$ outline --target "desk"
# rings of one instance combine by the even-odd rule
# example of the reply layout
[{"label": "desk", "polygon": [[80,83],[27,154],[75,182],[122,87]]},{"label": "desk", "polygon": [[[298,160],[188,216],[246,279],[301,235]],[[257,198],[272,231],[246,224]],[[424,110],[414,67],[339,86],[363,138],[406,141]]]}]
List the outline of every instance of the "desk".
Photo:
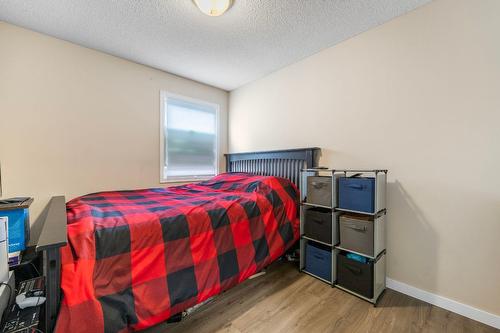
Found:
[{"label": "desk", "polygon": [[45,315],[42,319],[42,328],[44,332],[48,333],[54,330],[59,308],[61,296],[60,281],[61,268],[60,255],[60,248],[67,244],[66,223],[67,225],[65,196],[52,197],[50,201],[33,225],[31,229],[32,235],[30,246],[34,246],[37,254],[41,257],[42,263],[42,274],[45,278],[46,294],[45,311]]}]

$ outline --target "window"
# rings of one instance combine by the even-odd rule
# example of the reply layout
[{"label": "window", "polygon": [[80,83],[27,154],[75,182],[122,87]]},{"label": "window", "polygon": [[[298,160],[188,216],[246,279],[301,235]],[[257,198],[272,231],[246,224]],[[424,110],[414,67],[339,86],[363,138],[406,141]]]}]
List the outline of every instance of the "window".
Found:
[{"label": "window", "polygon": [[209,178],[217,174],[218,168],[218,121],[219,105],[161,92],[161,133],[160,137],[161,177],[161,182],[198,180]]}]

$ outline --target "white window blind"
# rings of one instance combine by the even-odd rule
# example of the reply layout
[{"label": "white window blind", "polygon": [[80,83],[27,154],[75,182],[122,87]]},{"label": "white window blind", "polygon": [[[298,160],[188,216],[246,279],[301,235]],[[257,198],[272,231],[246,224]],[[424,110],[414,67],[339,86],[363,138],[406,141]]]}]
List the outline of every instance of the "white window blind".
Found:
[{"label": "white window blind", "polygon": [[164,94],[162,100],[162,151],[162,181],[183,181],[204,179],[217,175],[218,147],[217,125],[218,121],[218,106],[213,104],[181,97]]}]

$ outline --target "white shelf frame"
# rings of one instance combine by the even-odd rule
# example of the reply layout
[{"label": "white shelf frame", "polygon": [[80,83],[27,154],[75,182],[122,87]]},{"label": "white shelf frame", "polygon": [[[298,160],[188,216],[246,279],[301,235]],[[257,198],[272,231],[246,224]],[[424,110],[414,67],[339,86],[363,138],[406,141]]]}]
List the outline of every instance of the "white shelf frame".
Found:
[{"label": "white shelf frame", "polygon": [[[332,243],[335,241],[334,232],[335,228],[339,233],[339,217],[341,213],[355,213],[373,217],[373,223],[376,223],[377,218],[387,213],[386,204],[386,192],[387,174],[388,170],[379,169],[302,169],[300,173],[301,194],[300,219],[300,271],[305,273],[331,285],[354,295],[371,303],[375,306],[386,288],[385,284],[386,276],[386,253],[385,236],[381,248],[376,250],[374,241],[374,255],[369,255],[355,251],[342,247],[338,244],[328,244],[324,242],[308,237],[304,235],[304,209],[317,207],[331,210],[332,214]],[[336,266],[337,264],[337,254],[343,251],[354,253],[368,258],[374,262],[373,279],[374,297],[370,299],[337,284]],[[358,173],[371,173],[375,175],[374,201],[374,213],[343,209],[338,207],[337,186],[337,180],[339,176],[346,177],[350,174],[355,174]],[[332,259],[331,266],[331,282],[305,270],[305,249],[307,242],[314,242],[330,247]],[[322,205],[318,205],[305,201],[307,190],[307,176],[319,176],[321,173],[327,173],[331,177],[332,183],[332,203],[330,207]],[[377,264],[382,259],[381,265]],[[383,231],[385,235],[385,227]]]}]

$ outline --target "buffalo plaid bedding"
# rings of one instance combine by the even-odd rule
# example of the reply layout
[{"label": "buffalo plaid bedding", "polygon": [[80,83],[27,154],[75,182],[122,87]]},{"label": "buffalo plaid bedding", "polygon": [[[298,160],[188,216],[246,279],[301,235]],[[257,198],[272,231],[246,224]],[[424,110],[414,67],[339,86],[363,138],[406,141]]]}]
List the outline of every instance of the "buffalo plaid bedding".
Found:
[{"label": "buffalo plaid bedding", "polygon": [[68,230],[68,245],[61,250],[62,262],[61,286],[64,295],[55,332],[125,332],[142,329],[154,325],[243,281],[282,255],[299,238],[299,224],[297,214],[298,190],[287,179],[238,173],[229,173],[217,176],[206,182],[166,188],[95,193],[74,199],[67,204]]}]

